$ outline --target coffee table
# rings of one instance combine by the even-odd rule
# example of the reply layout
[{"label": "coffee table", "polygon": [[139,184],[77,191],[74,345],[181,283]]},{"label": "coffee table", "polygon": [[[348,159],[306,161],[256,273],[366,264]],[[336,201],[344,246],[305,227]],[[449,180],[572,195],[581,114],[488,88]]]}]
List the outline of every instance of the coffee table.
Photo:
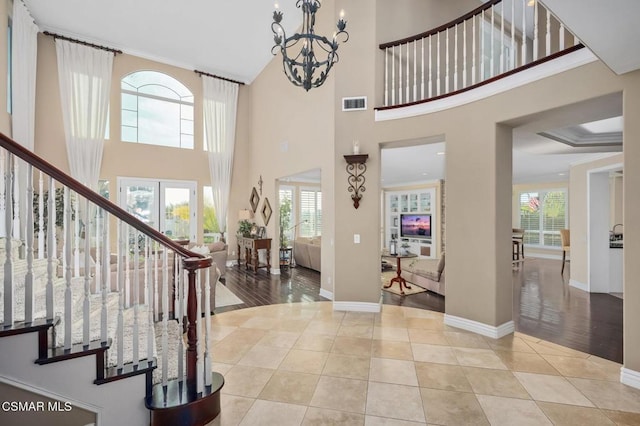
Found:
[{"label": "coffee table", "polygon": [[397,259],[397,275],[390,280],[389,284],[384,286],[384,288],[388,288],[392,286],[394,282],[398,282],[400,289],[401,296],[405,294],[404,291],[403,286],[408,289],[412,288],[408,285],[407,285],[406,281],[401,275],[401,259],[410,258],[414,258],[418,256],[415,254],[407,254],[403,255],[399,254],[397,255],[383,255],[383,257],[391,259],[393,258]]}]

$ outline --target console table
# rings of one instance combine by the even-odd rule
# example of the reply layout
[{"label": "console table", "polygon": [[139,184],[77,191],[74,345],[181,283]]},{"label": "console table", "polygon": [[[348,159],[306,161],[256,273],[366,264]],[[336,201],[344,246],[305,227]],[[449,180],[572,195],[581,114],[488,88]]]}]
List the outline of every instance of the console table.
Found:
[{"label": "console table", "polygon": [[[265,239],[245,237],[238,237],[238,252],[239,256],[243,247],[245,254],[245,269],[253,268],[254,273],[257,273],[259,268],[266,268],[268,274],[270,274],[270,267],[271,269],[270,261],[271,239]],[[266,250],[266,263],[259,263],[258,251],[263,249]]]}]

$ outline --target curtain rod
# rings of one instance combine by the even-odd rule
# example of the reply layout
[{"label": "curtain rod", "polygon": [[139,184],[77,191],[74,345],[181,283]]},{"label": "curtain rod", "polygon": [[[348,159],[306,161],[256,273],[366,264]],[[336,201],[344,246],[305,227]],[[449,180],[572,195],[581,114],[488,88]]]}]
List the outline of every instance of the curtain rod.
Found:
[{"label": "curtain rod", "polygon": [[91,47],[101,50],[105,50],[106,51],[111,52],[115,55],[120,54],[124,53],[120,50],[98,45],[91,43],[71,38],[61,35],[54,33],[49,32],[44,30],[45,35],[53,37],[55,39],[59,39]]},{"label": "curtain rod", "polygon": [[245,83],[236,80],[230,79],[212,74],[205,72],[197,70],[194,70],[195,73],[199,75],[203,75],[219,79],[233,83],[235,83],[241,85],[245,85]]}]

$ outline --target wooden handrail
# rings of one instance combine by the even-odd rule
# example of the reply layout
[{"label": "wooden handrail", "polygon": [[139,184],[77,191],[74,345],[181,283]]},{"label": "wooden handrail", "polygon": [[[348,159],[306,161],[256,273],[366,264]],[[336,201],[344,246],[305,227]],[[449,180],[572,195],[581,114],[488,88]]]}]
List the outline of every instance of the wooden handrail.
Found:
[{"label": "wooden handrail", "polygon": [[428,31],[402,39],[378,45],[381,50],[388,48],[412,42],[438,33],[455,26],[470,18],[483,12],[489,9],[494,5],[499,3],[504,0],[490,0],[464,15],[453,20],[447,23]]},{"label": "wooden handrail", "polygon": [[103,197],[86,186],[16,142],[4,134],[0,132],[0,146],[53,178],[58,182],[68,187],[94,204],[100,207],[114,216],[163,245],[170,248],[184,257],[186,261],[192,262],[194,258],[198,260],[196,269],[206,267],[212,264],[211,258],[191,251],[187,249],[153,228],[138,219],[120,207]]}]

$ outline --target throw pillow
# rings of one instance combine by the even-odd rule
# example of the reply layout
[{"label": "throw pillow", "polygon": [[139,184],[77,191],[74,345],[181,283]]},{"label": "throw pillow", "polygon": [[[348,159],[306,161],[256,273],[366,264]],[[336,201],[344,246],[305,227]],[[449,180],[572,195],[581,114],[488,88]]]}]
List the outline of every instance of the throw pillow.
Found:
[{"label": "throw pillow", "polygon": [[225,243],[220,241],[210,244],[209,248],[211,252],[222,251],[225,249]]}]

